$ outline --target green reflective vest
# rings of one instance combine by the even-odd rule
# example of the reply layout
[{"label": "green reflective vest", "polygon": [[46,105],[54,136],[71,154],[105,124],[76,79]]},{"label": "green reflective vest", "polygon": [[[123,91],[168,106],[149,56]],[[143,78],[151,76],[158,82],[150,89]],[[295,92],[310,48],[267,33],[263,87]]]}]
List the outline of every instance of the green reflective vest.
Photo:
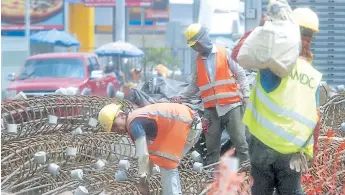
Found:
[{"label": "green reflective vest", "polygon": [[312,67],[306,60],[299,58],[290,75],[282,79],[279,87],[272,92],[266,93],[260,83],[260,74],[257,75],[256,86],[252,89],[248,104],[244,116],[243,121],[248,127],[251,133],[263,143],[280,153],[285,154],[295,153],[299,151],[304,151],[311,159],[313,156],[313,131],[318,120],[315,94],[322,78],[322,74]]}]

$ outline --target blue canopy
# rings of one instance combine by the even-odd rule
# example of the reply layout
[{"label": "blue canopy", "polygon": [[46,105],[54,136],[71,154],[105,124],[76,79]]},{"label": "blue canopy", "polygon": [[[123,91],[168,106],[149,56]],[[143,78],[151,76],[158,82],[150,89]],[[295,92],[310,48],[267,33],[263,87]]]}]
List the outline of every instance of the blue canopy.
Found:
[{"label": "blue canopy", "polygon": [[112,42],[101,46],[97,49],[95,51],[96,54],[100,56],[108,56],[127,57],[125,58],[134,57],[140,57],[144,55],[144,52],[137,47],[130,43],[125,42],[121,41],[116,41],[118,42]]},{"label": "blue canopy", "polygon": [[67,47],[74,46],[80,46],[80,42],[76,39],[76,37],[64,31],[59,31],[55,29],[48,31],[41,31],[30,36],[30,42],[33,43],[53,44],[54,45]]}]

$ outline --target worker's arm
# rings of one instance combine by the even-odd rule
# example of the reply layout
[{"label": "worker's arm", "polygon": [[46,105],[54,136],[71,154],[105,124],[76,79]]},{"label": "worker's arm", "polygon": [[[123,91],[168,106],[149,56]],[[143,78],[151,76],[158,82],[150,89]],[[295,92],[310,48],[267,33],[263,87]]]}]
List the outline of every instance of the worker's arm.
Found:
[{"label": "worker's arm", "polygon": [[231,71],[234,75],[240,86],[240,89],[244,98],[248,98],[250,93],[250,89],[248,81],[246,75],[245,70],[236,62],[231,58],[231,54],[232,53],[228,52],[227,53],[228,64]]},{"label": "worker's arm", "polygon": [[[264,92],[269,93],[275,90],[279,86],[281,82],[281,78],[273,73],[271,70],[267,69],[258,70],[260,71],[260,81],[262,88],[266,91]],[[320,88],[319,86],[316,91],[315,97],[316,99],[316,107],[319,107],[320,102],[319,98]]]},{"label": "worker's arm", "polygon": [[196,66],[192,67],[193,70],[192,71],[192,78],[190,83],[186,90],[187,91],[184,91],[181,95],[182,98],[186,98],[186,99],[191,97],[192,96],[193,96],[199,92],[199,88],[196,83],[197,79],[197,73]]},{"label": "worker's arm", "polygon": [[135,146],[136,156],[138,159],[139,173],[140,177],[146,176],[150,174],[149,156],[147,144],[146,135],[145,131],[142,125],[140,120],[134,119],[136,120],[133,120],[130,126],[130,133],[133,138],[135,142]]},{"label": "worker's arm", "polygon": [[261,69],[260,71],[259,69],[260,75],[260,81],[262,88],[266,91],[264,92],[269,93],[275,90],[279,86],[281,82],[281,78],[273,73],[270,69]]}]

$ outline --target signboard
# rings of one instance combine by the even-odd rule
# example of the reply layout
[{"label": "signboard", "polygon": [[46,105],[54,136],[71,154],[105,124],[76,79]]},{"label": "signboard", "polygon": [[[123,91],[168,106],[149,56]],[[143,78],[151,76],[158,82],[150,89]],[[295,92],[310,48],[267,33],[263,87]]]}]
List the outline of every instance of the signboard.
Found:
[{"label": "signboard", "polygon": [[[57,29],[62,30],[64,27],[64,0],[55,0],[35,1],[31,0],[31,13],[30,17],[31,21],[31,30],[46,30]],[[25,0],[18,0],[16,1],[12,0],[4,1],[1,2],[1,31],[24,31],[25,25]]]},{"label": "signboard", "polygon": [[[116,0],[84,0],[84,5],[87,6],[104,7],[111,6],[115,6],[116,4]],[[135,7],[147,7],[152,5],[152,0],[125,0],[126,2],[126,6]]]},{"label": "signboard", "polygon": [[[169,0],[152,0],[152,5],[145,9],[145,16],[144,14],[145,25],[141,26],[141,7],[131,7],[128,9],[129,13],[129,24],[128,24],[130,32],[135,32],[139,31],[144,27],[147,31],[163,32],[166,30],[169,19]],[[95,33],[104,33],[109,34],[113,32],[112,22],[113,18],[113,9],[110,7],[95,7]],[[126,0],[129,1],[135,1],[133,0]]]},{"label": "signboard", "polygon": [[147,10],[146,11],[146,18],[149,19],[169,19],[169,10],[159,10],[149,9]]}]

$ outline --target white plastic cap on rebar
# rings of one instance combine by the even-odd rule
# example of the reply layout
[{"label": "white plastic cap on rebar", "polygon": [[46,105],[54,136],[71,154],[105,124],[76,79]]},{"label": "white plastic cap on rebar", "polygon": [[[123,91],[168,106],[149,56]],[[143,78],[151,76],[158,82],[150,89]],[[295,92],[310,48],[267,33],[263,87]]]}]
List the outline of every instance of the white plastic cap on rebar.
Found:
[{"label": "white plastic cap on rebar", "polygon": [[89,193],[87,189],[83,186],[79,186],[76,190],[74,194],[75,195],[88,195]]},{"label": "white plastic cap on rebar", "polygon": [[52,163],[48,165],[48,171],[51,175],[55,176],[59,175],[60,169],[60,168],[57,164],[53,163]]},{"label": "white plastic cap on rebar", "polygon": [[104,160],[100,159],[99,160],[98,159],[96,163],[94,163],[94,167],[99,170],[104,168],[105,164]]},{"label": "white plastic cap on rebar", "polygon": [[200,153],[196,152],[198,151],[193,151],[191,154],[191,156],[192,160],[197,162],[201,162],[201,157]]},{"label": "white plastic cap on rebar", "polygon": [[48,120],[49,124],[53,124],[56,125],[58,120],[58,117],[53,115],[48,115]]},{"label": "white plastic cap on rebar", "polygon": [[46,152],[42,151],[38,151],[40,152],[36,152],[34,155],[34,159],[37,164],[43,164],[45,163],[47,158],[46,157]]},{"label": "white plastic cap on rebar", "polygon": [[77,154],[77,148],[73,147],[67,147],[66,152],[67,156],[76,156]]},{"label": "white plastic cap on rebar", "polygon": [[203,164],[199,162],[195,162],[193,165],[193,169],[192,170],[196,172],[202,172],[203,168]]},{"label": "white plastic cap on rebar", "polygon": [[120,100],[123,100],[125,96],[123,92],[117,91],[115,95],[115,99],[116,98]]},{"label": "white plastic cap on rebar", "polygon": [[81,169],[74,169],[76,170],[72,170],[70,174],[71,178],[77,180],[83,180],[83,170]]},{"label": "white plastic cap on rebar", "polygon": [[88,124],[88,125],[92,127],[96,127],[98,123],[98,120],[94,118],[90,118]]},{"label": "white plastic cap on rebar", "polygon": [[79,126],[78,128],[74,129],[71,133],[74,135],[78,135],[83,134],[83,132]]},{"label": "white plastic cap on rebar", "polygon": [[25,93],[21,91],[22,92],[20,92],[16,95],[15,95],[14,99],[19,100],[27,99],[27,97]]},{"label": "white plastic cap on rebar", "polygon": [[115,174],[115,180],[118,181],[126,181],[128,178],[126,172],[122,171],[117,171]]},{"label": "white plastic cap on rebar", "polygon": [[7,124],[7,132],[10,133],[16,134],[17,133],[17,129],[18,125],[16,124]]},{"label": "white plastic cap on rebar", "polygon": [[130,167],[130,162],[127,160],[120,160],[119,163],[119,168],[121,171],[125,171],[129,169]]}]

